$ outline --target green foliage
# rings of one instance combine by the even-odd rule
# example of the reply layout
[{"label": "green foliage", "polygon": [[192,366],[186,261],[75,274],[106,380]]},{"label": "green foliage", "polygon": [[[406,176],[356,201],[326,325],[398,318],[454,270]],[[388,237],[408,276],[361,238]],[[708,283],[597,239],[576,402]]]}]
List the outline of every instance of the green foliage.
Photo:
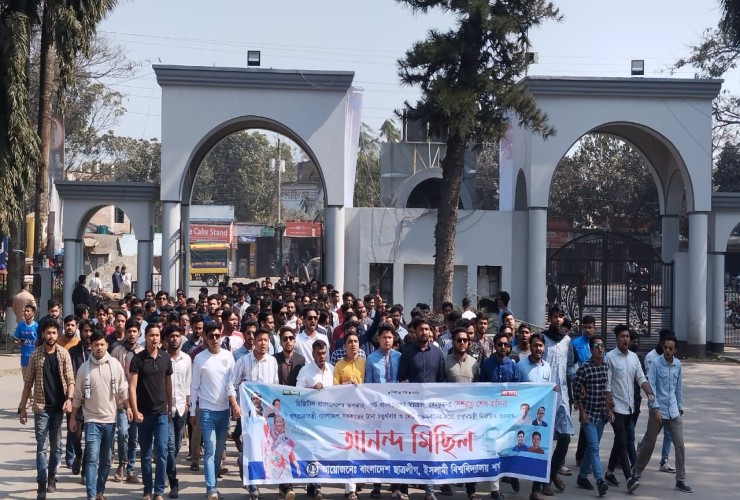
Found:
[{"label": "green foliage", "polygon": [[728,36],[735,47],[740,47],[740,1],[736,0],[721,0],[722,10],[722,16],[720,22],[720,30]]},{"label": "green foliage", "polygon": [[453,13],[456,19],[455,28],[445,33],[430,29],[427,39],[415,43],[399,63],[399,76],[403,84],[419,86],[422,96],[414,105],[406,103],[410,118],[446,124],[450,134],[478,142],[498,139],[508,125],[506,113],[512,109],[516,111],[521,123],[546,136],[555,132],[546,122],[546,116],[537,108],[533,98],[517,81],[523,75],[527,64],[526,55],[529,45],[528,31],[548,19],[559,19],[559,13],[552,3],[544,0],[497,1],[477,0],[396,0],[422,12],[434,7]]},{"label": "green foliage", "polygon": [[33,184],[33,174],[39,161],[39,149],[38,138],[29,119],[28,108],[27,74],[29,29],[32,18],[22,11],[14,11],[3,3],[0,3],[0,196],[3,201],[0,211],[0,232],[9,233],[10,226],[24,218],[24,204],[28,190]]},{"label": "green foliage", "polygon": [[[358,154],[353,202],[355,207],[377,207],[382,206],[380,199],[380,142],[374,131],[367,124],[363,123],[360,133]],[[386,126],[386,132],[392,134],[392,130]],[[388,119],[383,125],[385,126],[389,121]],[[392,121],[389,126],[393,126]]]},{"label": "green foliage", "polygon": [[396,126],[392,119],[387,119],[381,124],[380,131],[380,135],[385,142],[399,142],[402,137],[401,132]]},{"label": "green foliage", "polygon": [[415,43],[398,64],[398,74],[403,84],[417,86],[421,92],[421,98],[414,104],[405,103],[408,118],[446,127],[448,136],[446,154],[442,162],[443,184],[435,229],[435,255],[433,301],[435,308],[451,298],[454,251],[458,202],[466,149],[469,143],[496,142],[509,125],[509,111],[515,112],[520,124],[546,137],[556,132],[547,123],[547,116],[537,107],[533,97],[518,81],[525,72],[529,47],[528,31],[549,19],[559,19],[558,11],[551,2],[544,0],[396,0],[421,13],[436,7],[455,16],[455,26],[446,33],[430,29],[426,39]]},{"label": "green foliage", "polygon": [[713,173],[714,186],[717,191],[726,192],[740,192],[740,153],[737,146],[732,144],[728,144],[723,147],[716,162],[716,167]]},{"label": "green foliage", "polygon": [[[277,223],[277,174],[269,171],[269,159],[278,157],[277,147],[272,145],[265,133],[241,131],[230,135],[219,142],[206,156],[201,165],[195,180],[192,198],[194,204],[225,204],[234,206],[236,220],[272,224]],[[280,155],[286,163],[286,171],[282,176],[283,182],[295,181],[296,177],[296,169],[291,148],[283,142]]]},{"label": "green foliage", "polygon": [[617,223],[623,230],[625,222],[630,221],[634,227],[638,222],[658,220],[659,214],[658,195],[654,180],[641,155],[632,147],[620,139],[608,135],[592,134],[583,137],[572,155],[563,158],[558,166],[551,186],[549,216],[572,218],[575,228],[608,228],[617,229]]}]

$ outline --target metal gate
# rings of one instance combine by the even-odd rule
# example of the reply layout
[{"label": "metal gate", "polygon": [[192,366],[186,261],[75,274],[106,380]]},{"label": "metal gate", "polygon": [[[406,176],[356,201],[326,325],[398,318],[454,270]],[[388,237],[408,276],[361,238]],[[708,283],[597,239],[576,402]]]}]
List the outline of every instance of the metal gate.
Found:
[{"label": "metal gate", "polygon": [[597,321],[597,329],[601,330],[611,345],[614,341],[613,335],[609,335],[616,324],[626,323],[643,337],[647,337],[663,328],[672,328],[673,276],[673,264],[663,262],[657,252],[648,244],[628,235],[602,231],[590,233],[577,237],[552,253],[549,260],[547,297],[549,303],[559,302],[565,308],[567,316],[574,321],[587,314],[593,315]]}]

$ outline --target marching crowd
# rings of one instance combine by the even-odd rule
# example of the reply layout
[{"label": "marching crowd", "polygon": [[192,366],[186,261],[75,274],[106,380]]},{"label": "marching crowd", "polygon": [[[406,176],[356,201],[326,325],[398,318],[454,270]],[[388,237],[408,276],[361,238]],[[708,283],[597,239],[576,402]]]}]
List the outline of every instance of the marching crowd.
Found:
[{"label": "marching crowd", "polygon": [[[143,484],[143,500],[162,500],[167,484],[169,498],[179,497],[177,459],[187,431],[189,469],[203,472],[207,500],[218,500],[218,478],[229,472],[224,465],[227,439],[231,435],[238,450],[242,451],[239,386],[246,381],[320,389],[337,384],[408,382],[551,382],[557,390],[549,482],[533,483],[529,499],[540,500],[566,488],[561,476],[573,474],[564,464],[574,429],[571,414],[576,410],[581,426],[575,458],[579,468],[576,485],[604,496],[609,486],[621,487],[614,471],[621,467],[629,493],[637,490],[661,429],[665,429],[660,471],[675,473],[675,486],[679,491],[692,492],[685,480],[680,363],[675,357],[676,337],[669,331],[661,332],[659,345],[642,360],[635,351],[636,334],[623,324],[613,328],[617,347],[608,353],[591,315],[581,319],[579,332],[572,333],[560,305],[549,308],[549,326],[539,333],[513,317],[507,292],[500,293],[497,326],[491,334],[488,313],[472,311],[466,298],[460,311],[447,301],[435,315],[425,303],[415,305],[406,324],[402,305],[386,304],[379,294],[360,297],[314,281],[297,283],[292,280],[274,285],[268,280],[247,285],[222,283],[216,295],[203,288],[198,298],[147,291],[142,299],[126,293],[115,311],[105,305],[76,304],[74,313],[62,316],[59,303],[50,300],[47,316],[35,321],[36,307],[29,293],[14,305],[20,318],[14,336],[20,348],[24,385],[18,412],[20,424],[26,424],[30,407],[36,436],[37,500],[56,490],[57,471],[62,461],[83,479],[88,500],[103,500],[111,468],[117,463],[112,481]],[[641,405],[640,389],[646,394],[650,416],[645,436],[636,448],[634,432]],[[605,473],[599,459],[600,440],[607,421],[613,426],[614,439]],[[289,462],[300,476],[295,457],[270,449],[265,463]],[[408,500],[408,486],[390,484],[393,500]],[[291,500],[296,496],[287,480],[279,488],[281,497]],[[307,495],[322,500],[321,485],[307,484]],[[498,480],[490,483],[492,499],[504,499]],[[345,498],[357,500],[357,484],[345,484]],[[475,482],[464,485],[469,500],[478,500]],[[436,500],[434,484],[426,484],[424,500]],[[516,493],[521,489],[518,478],[502,478]],[[538,408],[531,425],[543,425],[544,408]],[[262,497],[257,486],[247,485],[252,500]],[[382,498],[381,484],[374,484],[370,498]],[[668,461],[671,443],[675,449],[676,469]],[[440,485],[440,495],[453,495],[451,485]],[[63,420],[67,420],[66,449],[62,437]],[[140,455],[140,475],[135,474],[137,448]],[[241,454],[237,464],[242,477]]]}]

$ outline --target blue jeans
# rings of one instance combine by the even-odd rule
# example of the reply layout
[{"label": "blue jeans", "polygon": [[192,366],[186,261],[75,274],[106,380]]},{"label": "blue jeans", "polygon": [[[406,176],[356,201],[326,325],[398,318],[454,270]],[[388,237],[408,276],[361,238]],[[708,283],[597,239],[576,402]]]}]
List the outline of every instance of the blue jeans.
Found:
[{"label": "blue jeans", "polygon": [[[64,417],[63,411],[59,410],[47,408],[40,413],[34,413],[34,428],[36,440],[36,452],[37,484],[45,486],[49,477],[55,477],[58,466],[60,462],[63,450],[62,449],[61,428]],[[47,463],[47,453],[50,448],[48,464]],[[50,444],[47,449],[47,442]]]},{"label": "blue jeans", "polygon": [[126,472],[131,475],[134,469],[135,461],[138,432],[138,426],[128,421],[125,410],[117,410],[117,430],[118,464],[126,464]]},{"label": "blue jeans", "polygon": [[97,423],[87,422],[85,425],[85,465],[86,471],[85,478],[87,498],[94,498],[105,493],[105,488],[106,482],[110,469],[109,461],[111,457],[111,451],[115,433],[115,423]]},{"label": "blue jeans", "polygon": [[170,419],[168,427],[168,443],[167,466],[166,471],[170,486],[177,484],[177,478],[176,459],[181,447],[184,428],[187,422],[188,414],[181,415],[176,411],[175,415]]},{"label": "blue jeans", "polygon": [[[168,414],[157,414],[144,416],[143,422],[138,424],[138,436],[140,445],[142,480],[144,487],[144,494],[164,495],[164,480],[167,462],[168,424]],[[152,446],[156,447],[154,453],[155,467],[154,486],[152,482]]]},{"label": "blue jeans", "polygon": [[602,468],[600,463],[599,454],[599,444],[602,436],[606,418],[602,416],[597,423],[587,422],[581,424],[581,429],[584,435],[586,446],[581,463],[579,474],[580,478],[586,479],[591,471],[593,471],[594,478],[599,482],[603,480]]},{"label": "blue jeans", "polygon": [[221,463],[221,455],[225,447],[226,435],[228,431],[229,421],[229,410],[215,411],[200,408],[199,415],[202,438],[204,443],[204,447],[203,464],[206,489],[207,493],[216,489],[216,473],[220,467]]}]

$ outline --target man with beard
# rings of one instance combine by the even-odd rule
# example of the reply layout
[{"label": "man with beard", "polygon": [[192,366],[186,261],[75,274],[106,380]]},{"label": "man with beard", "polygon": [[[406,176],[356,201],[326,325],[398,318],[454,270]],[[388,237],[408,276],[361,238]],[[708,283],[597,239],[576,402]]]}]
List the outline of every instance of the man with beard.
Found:
[{"label": "man with beard", "polygon": [[[113,330],[106,338],[108,345],[108,351],[112,354],[113,349],[120,343],[124,342],[126,335],[126,329],[125,327],[128,317],[125,311],[117,311],[114,317]],[[99,323],[101,322],[99,311],[98,313]]]},{"label": "man with beard", "polygon": [[[131,419],[128,419],[126,413],[123,408],[119,408],[117,422],[118,464],[113,480],[118,483],[123,480],[124,471],[126,474],[126,482],[136,484],[140,481],[134,474],[134,467],[138,432],[136,423],[131,423]],[[140,325],[135,319],[128,319],[125,324],[125,342],[118,344],[110,354],[123,366],[127,384],[130,379],[129,370],[133,357],[143,351],[144,347],[138,344],[137,340],[139,335]]]},{"label": "man with beard", "polygon": [[[164,490],[164,479],[167,462],[168,418],[172,411],[172,362],[169,356],[160,350],[160,328],[153,324],[148,324],[145,333],[145,349],[134,356],[129,367],[129,396],[134,419],[138,425],[138,431],[144,492],[143,500],[151,500],[152,492],[155,500],[161,500]],[[152,482],[152,448],[153,444],[156,464],[154,482]]]},{"label": "man with beard", "polygon": [[[334,377],[334,368],[331,364],[326,362],[328,349],[328,345],[326,341],[322,339],[316,339],[311,346],[312,348],[312,363],[307,363],[299,372],[296,386],[299,388],[307,388],[320,390],[333,385]],[[320,484],[307,484],[307,495],[317,500],[323,500]],[[317,314],[314,310],[312,314]]]},{"label": "man with beard", "polygon": [[[402,353],[399,364],[399,371],[398,378],[400,382],[424,383],[435,382],[441,383],[445,381],[445,363],[444,356],[440,348],[432,344],[430,325],[425,318],[416,319],[415,329],[416,339],[416,344],[410,344]],[[425,500],[436,500],[433,484],[426,484],[425,489]]]},{"label": "man with beard", "polygon": [[[499,332],[494,337],[493,342],[494,350],[493,354],[483,361],[480,366],[480,375],[478,380],[481,382],[493,382],[498,383],[519,382],[520,378],[519,369],[512,359],[507,356],[509,340],[508,336],[504,332]],[[491,482],[491,498],[495,500],[500,500],[504,498],[500,490],[500,482],[496,480]],[[520,488],[520,483],[518,478],[504,478],[505,481],[509,482],[515,492],[518,492]],[[460,338],[459,334],[455,334],[456,338]],[[457,328],[453,331],[456,332],[461,329]],[[455,345],[456,349],[460,346]]]},{"label": "man with beard", "polygon": [[[239,359],[234,368],[229,383],[235,394],[239,397],[239,388],[243,382],[258,382],[268,384],[279,384],[277,359],[268,354],[270,332],[264,328],[258,328],[255,337],[255,345],[252,351]],[[237,447],[240,453],[239,462],[240,476],[243,477],[243,465],[241,459],[242,444],[241,427],[241,418],[237,423],[237,427],[234,434]],[[255,499],[261,496],[258,488],[250,484],[248,488],[251,497]]]},{"label": "man with beard", "polygon": [[195,354],[192,352],[197,348],[203,345],[204,318],[199,313],[192,316],[190,321],[191,333],[186,341],[183,345],[181,351],[190,355],[193,361]]},{"label": "man with beard", "polygon": [[[52,493],[56,491],[56,473],[62,453],[61,438],[61,427],[64,414],[71,412],[74,388],[75,384],[71,359],[68,351],[56,345],[58,334],[58,324],[55,319],[45,318],[39,326],[43,339],[43,344],[35,349],[30,356],[27,370],[24,379],[24,386],[18,411],[20,425],[25,425],[27,421],[26,405],[33,389],[34,430],[36,439],[37,500],[45,500],[47,492]],[[48,437],[50,458],[47,465],[46,443]]]},{"label": "man with beard", "polygon": [[69,350],[76,345],[79,341],[77,334],[78,332],[78,320],[76,316],[72,315],[69,315],[64,318],[64,326],[63,335],[59,336],[57,343],[59,346]]},{"label": "man with beard", "polygon": [[[221,332],[213,321],[205,326],[205,341],[209,348],[197,355],[193,364],[191,383],[191,398],[198,404],[198,418],[204,444],[204,476],[207,496],[208,500],[218,500],[219,496],[217,488],[217,473],[221,467],[221,457],[224,450],[229,423],[230,409],[232,418],[237,419],[242,415],[236,399],[236,394],[230,382],[234,368],[233,355],[220,347],[220,338]],[[193,425],[196,417],[195,407],[190,407],[190,419]]]},{"label": "man with beard", "polygon": [[327,336],[318,332],[317,330],[319,315],[316,309],[312,307],[308,307],[303,310],[303,320],[304,330],[297,335],[295,348],[296,352],[302,355],[307,365],[313,364],[314,360],[313,353],[313,344],[321,339],[327,347],[329,343]]},{"label": "man with beard", "polygon": [[[68,349],[72,362],[75,379],[80,368],[87,360],[91,355],[91,335],[94,329],[94,325],[90,321],[82,320],[79,324],[80,340],[74,347]],[[83,412],[77,412],[76,431],[71,433],[71,442],[75,456],[72,465],[72,471],[75,475],[82,472],[82,478],[84,484],[85,472],[85,465],[82,447],[82,432],[84,425],[84,419]]]},{"label": "man with beard", "polygon": [[92,354],[77,373],[71,418],[69,425],[71,433],[76,431],[77,417],[80,408],[84,405],[85,419],[85,440],[86,488],[88,500],[104,500],[105,486],[110,468],[110,459],[115,431],[117,408],[124,407],[129,422],[133,417],[128,401],[128,387],[122,365],[108,354],[105,338],[100,332],[94,332],[90,338]]},{"label": "man with beard", "polygon": [[190,357],[186,354],[181,352],[182,333],[179,327],[165,327],[165,334],[167,341],[167,352],[172,361],[173,372],[172,379],[172,411],[169,423],[167,466],[167,475],[170,487],[169,498],[178,498],[179,492],[179,483],[177,476],[176,460],[182,443],[184,427],[186,423],[190,405],[191,370],[192,364]]},{"label": "man with beard", "polygon": [[[556,410],[554,426],[554,436],[555,448],[552,455],[551,476],[551,482],[561,493],[566,487],[558,474],[571,475],[570,469],[564,467],[564,463],[571,437],[574,432],[574,428],[570,416],[570,404],[568,386],[568,376],[573,370],[573,360],[570,337],[567,330],[563,327],[564,311],[560,305],[556,304],[550,308],[549,315],[550,325],[543,335],[545,346],[543,359],[549,363],[552,375],[551,382],[555,383],[558,389],[556,396]],[[543,493],[548,496],[550,485],[546,485],[543,489]]]},{"label": "man with beard", "polygon": [[[521,382],[542,383],[550,382],[552,377],[552,371],[548,362],[543,359],[545,347],[545,342],[543,337],[540,333],[531,334],[530,341],[530,348],[531,352],[529,356],[521,359],[517,364],[519,372],[519,378]],[[542,488],[550,485],[546,483],[533,482],[530,496],[530,500],[544,500]]]}]

